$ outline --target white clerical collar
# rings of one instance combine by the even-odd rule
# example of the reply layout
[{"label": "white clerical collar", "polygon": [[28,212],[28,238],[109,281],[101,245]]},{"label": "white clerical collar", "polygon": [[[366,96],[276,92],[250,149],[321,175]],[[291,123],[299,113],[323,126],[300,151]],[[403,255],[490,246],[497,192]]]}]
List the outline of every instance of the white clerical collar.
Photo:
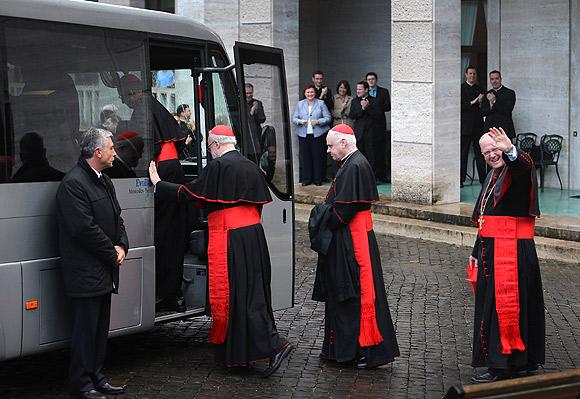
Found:
[{"label": "white clerical collar", "polygon": [[475,85],[475,81],[474,83],[470,83],[470,82],[466,80],[466,82],[468,85],[473,87]]},{"label": "white clerical collar", "polygon": [[98,171],[91,166],[91,169],[96,173],[98,178],[101,178],[102,173]]},{"label": "white clerical collar", "polygon": [[503,85],[501,85],[496,89],[492,89],[497,92],[498,91],[502,89],[503,87]]},{"label": "white clerical collar", "polygon": [[350,152],[344,156],[341,160],[342,161],[344,161],[352,155],[353,153],[357,151],[356,147],[355,149]]}]

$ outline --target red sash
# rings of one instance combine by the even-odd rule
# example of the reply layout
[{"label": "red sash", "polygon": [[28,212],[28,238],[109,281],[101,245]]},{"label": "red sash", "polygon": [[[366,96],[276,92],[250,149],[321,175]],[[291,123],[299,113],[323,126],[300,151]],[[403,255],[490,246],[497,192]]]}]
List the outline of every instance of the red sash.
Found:
[{"label": "red sash", "polygon": [[375,294],[368,236],[368,232],[373,229],[371,210],[356,213],[349,223],[349,228],[351,233],[354,250],[355,258],[360,268],[361,306],[360,323],[360,330],[358,340],[361,347],[373,346],[379,344],[383,339],[377,325],[375,303]]},{"label": "red sash", "polygon": [[489,216],[484,214],[479,224],[479,236],[484,237],[494,238],[494,269],[496,312],[497,310],[502,350],[502,354],[511,354],[514,350],[525,351],[525,346],[520,336],[519,319],[519,295],[518,278],[517,239],[534,239],[535,218],[529,217]]},{"label": "red sash", "polygon": [[260,223],[260,213],[255,205],[241,205],[231,208],[210,212],[208,216],[209,237],[208,248],[209,292],[209,297],[212,322],[209,338],[209,343],[220,344],[225,341],[229,316],[229,296],[228,253],[228,231]]},{"label": "red sash", "polygon": [[159,162],[169,160],[178,159],[178,154],[174,142],[165,142],[161,144],[161,149],[160,154],[156,157],[156,162]]}]

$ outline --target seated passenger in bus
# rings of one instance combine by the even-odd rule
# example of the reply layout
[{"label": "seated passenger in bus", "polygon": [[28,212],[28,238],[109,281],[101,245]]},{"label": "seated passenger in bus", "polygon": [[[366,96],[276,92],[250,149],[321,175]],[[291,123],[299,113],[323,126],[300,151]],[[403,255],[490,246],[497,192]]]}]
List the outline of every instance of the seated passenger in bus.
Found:
[{"label": "seated passenger in bus", "polygon": [[115,134],[117,129],[117,126],[121,119],[118,113],[118,108],[113,104],[108,104],[102,107],[100,114],[100,122],[102,127],[107,130]]},{"label": "seated passenger in bus", "polygon": [[143,154],[144,146],[144,142],[143,138],[133,131],[126,131],[116,137],[115,142],[116,157],[114,159],[112,167],[104,170],[105,174],[112,178],[135,178],[136,175],[133,169],[137,166]]},{"label": "seated passenger in bus", "polygon": [[275,172],[275,167],[277,155],[276,140],[276,135],[275,128],[270,125],[266,125],[263,129],[261,137],[261,147],[265,150],[261,156],[259,165],[264,172],[266,176],[266,180],[271,183]]},{"label": "seated passenger in bus", "polygon": [[22,166],[17,170],[12,179],[14,183],[33,182],[59,181],[64,177],[65,173],[50,166],[46,156],[46,150],[42,136],[35,132],[28,132],[20,139],[20,158],[22,162]]}]

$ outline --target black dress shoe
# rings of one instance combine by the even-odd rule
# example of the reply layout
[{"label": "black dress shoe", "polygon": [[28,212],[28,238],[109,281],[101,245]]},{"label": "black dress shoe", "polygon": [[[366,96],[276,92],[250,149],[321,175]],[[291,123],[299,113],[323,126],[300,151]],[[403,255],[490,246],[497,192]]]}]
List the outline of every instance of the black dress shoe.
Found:
[{"label": "black dress shoe", "polygon": [[95,390],[103,394],[110,395],[117,395],[124,394],[124,387],[120,386],[114,386],[108,383],[104,384],[96,387]]},{"label": "black dress shoe", "polygon": [[156,312],[178,312],[182,313],[186,311],[186,306],[185,301],[183,297],[177,297],[179,298],[171,299],[167,298],[163,299],[156,303],[156,309],[155,307]]},{"label": "black dress shoe", "polygon": [[471,383],[476,384],[492,382],[508,379],[509,375],[502,373],[489,369],[488,371],[478,376],[475,376],[471,378]]},{"label": "black dress shoe", "polygon": [[269,377],[272,374],[279,368],[282,362],[289,354],[293,349],[293,345],[289,344],[284,347],[272,357],[270,359],[270,363],[268,368],[262,373],[262,377],[265,378]]},{"label": "black dress shoe", "polygon": [[376,366],[369,366],[368,362],[366,358],[367,357],[359,357],[354,363],[354,367],[355,369],[364,370],[370,370],[376,368]]},{"label": "black dress shoe", "polygon": [[95,390],[91,390],[89,391],[85,391],[73,393],[71,393],[71,397],[73,398],[86,399],[106,399],[106,396]]},{"label": "black dress shoe", "polygon": [[303,181],[302,186],[308,186],[312,184],[310,183],[304,182]]}]

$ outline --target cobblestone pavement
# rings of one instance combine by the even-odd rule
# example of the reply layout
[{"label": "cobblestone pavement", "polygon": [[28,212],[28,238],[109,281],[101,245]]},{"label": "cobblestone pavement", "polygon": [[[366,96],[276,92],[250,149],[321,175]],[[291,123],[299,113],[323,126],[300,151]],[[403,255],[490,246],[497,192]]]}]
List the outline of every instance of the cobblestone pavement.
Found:
[{"label": "cobblestone pavement", "polygon": [[[266,366],[265,362],[256,365],[254,370],[226,370],[214,363],[212,348],[206,341],[209,324],[206,318],[200,318],[160,326],[149,332],[110,340],[105,372],[109,375],[112,383],[127,384],[126,398],[247,398],[353,397],[360,398],[438,398],[453,384],[468,382],[473,373],[470,362],[471,329],[473,309],[472,294],[465,280],[465,266],[470,250],[466,248],[392,236],[378,236],[389,302],[402,355],[391,365],[371,371],[359,371],[323,361],[318,357],[322,343],[324,305],[310,300],[314,277],[315,254],[310,250],[305,225],[297,222],[296,265],[296,307],[275,313],[279,331],[297,346],[278,372],[268,379],[259,378],[256,371]],[[554,371],[580,367],[580,266],[546,261],[542,265],[547,317],[547,346],[545,371]],[[0,398],[64,397],[68,358],[67,349],[0,363]]]}]

